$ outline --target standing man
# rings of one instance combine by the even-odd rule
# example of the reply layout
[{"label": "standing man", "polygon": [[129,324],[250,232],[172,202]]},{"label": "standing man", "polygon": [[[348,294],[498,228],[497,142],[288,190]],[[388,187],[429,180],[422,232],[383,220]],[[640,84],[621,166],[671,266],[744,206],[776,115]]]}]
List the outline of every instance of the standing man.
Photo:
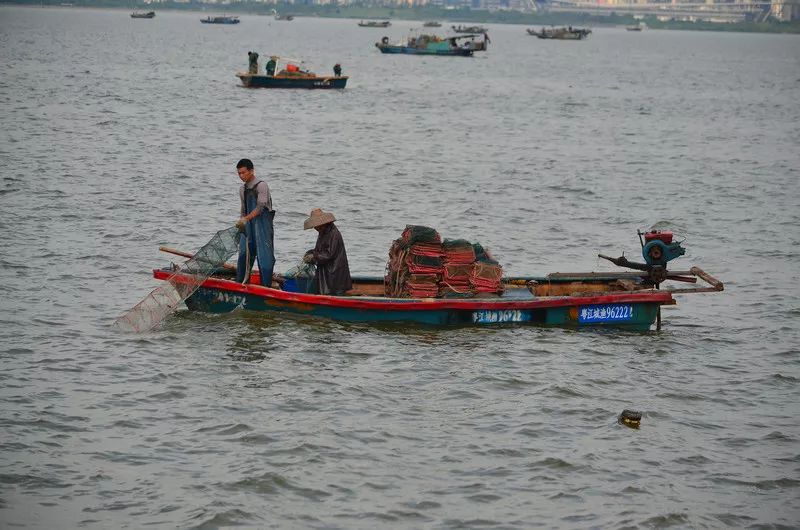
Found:
[{"label": "standing man", "polygon": [[276,65],[276,56],[271,56],[269,60],[266,64],[265,67],[266,75],[269,76],[274,76]]},{"label": "standing man", "polygon": [[304,221],[304,229],[316,228],[318,235],[315,248],[304,256],[303,260],[308,263],[312,263],[317,266],[314,280],[315,294],[341,296],[353,287],[344,243],[340,232],[334,224],[335,216],[318,208],[311,211],[309,218]]},{"label": "standing man", "polygon": [[333,70],[335,77],[341,77],[342,73],[342,69],[340,64],[338,63],[336,63],[333,68]]},{"label": "standing man", "polygon": [[258,74],[258,60],[259,54],[255,52],[250,51],[248,52],[249,68],[249,74]]},{"label": "standing man", "polygon": [[241,159],[236,166],[238,175],[243,184],[240,188],[239,193],[241,206],[240,211],[240,218],[236,224],[245,234],[240,239],[237,269],[237,281],[243,283],[249,276],[249,270],[257,258],[261,284],[266,287],[270,287],[272,283],[272,278],[275,261],[274,250],[274,235],[273,222],[275,213],[272,207],[272,202],[269,189],[266,183],[256,179],[253,163],[248,159]]}]

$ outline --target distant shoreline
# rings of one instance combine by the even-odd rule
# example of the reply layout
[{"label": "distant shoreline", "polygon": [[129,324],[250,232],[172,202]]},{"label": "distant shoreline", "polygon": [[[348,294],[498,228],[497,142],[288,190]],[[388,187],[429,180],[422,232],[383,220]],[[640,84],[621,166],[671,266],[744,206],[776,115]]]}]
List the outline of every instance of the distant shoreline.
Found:
[{"label": "distant shoreline", "polygon": [[777,21],[724,23],[710,22],[660,21],[654,17],[635,18],[631,15],[596,15],[588,13],[526,13],[514,11],[490,11],[462,9],[450,10],[432,7],[396,8],[348,6],[244,3],[221,5],[195,2],[181,3],[170,1],[159,3],[131,5],[119,0],[75,0],[63,2],[58,0],[0,0],[0,5],[16,5],[50,7],[65,7],[108,8],[130,11],[190,11],[206,13],[224,12],[230,14],[271,14],[274,8],[281,14],[291,14],[298,17],[389,20],[436,20],[454,23],[488,23],[539,26],[562,25],[585,26],[624,26],[645,23],[649,29],[666,29],[673,30],[800,34],[800,21],[782,22]]}]

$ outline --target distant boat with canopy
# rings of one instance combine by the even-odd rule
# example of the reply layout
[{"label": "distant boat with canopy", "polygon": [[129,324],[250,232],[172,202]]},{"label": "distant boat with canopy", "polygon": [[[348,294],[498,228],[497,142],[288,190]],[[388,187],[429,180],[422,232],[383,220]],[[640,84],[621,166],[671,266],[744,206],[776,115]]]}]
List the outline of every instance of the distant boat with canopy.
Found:
[{"label": "distant boat with canopy", "polygon": [[539,31],[532,29],[526,29],[527,33],[540,39],[565,40],[582,40],[587,38],[593,32],[589,29],[585,28],[575,28],[571,27],[551,28],[543,28]]},{"label": "distant boat with canopy", "polygon": [[[482,34],[469,34],[445,37],[441,37],[430,34],[413,34],[398,42],[391,43],[388,37],[384,36],[381,41],[374,45],[384,54],[433,55],[442,56],[472,56],[475,51],[486,51],[489,41],[487,33]],[[482,36],[484,40],[475,40]]]}]

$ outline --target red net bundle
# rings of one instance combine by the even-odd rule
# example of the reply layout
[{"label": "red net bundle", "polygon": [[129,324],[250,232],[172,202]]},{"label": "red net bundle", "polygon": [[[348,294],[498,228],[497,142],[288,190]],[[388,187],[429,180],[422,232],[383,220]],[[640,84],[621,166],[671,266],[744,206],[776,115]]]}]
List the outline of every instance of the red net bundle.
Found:
[{"label": "red net bundle", "polygon": [[408,247],[406,265],[410,273],[421,274],[441,274],[442,270],[442,251],[440,243],[415,243]]},{"label": "red net bundle", "polygon": [[389,251],[389,257],[386,268],[385,282],[385,296],[398,297],[402,295],[403,285],[408,274],[405,264],[406,255],[407,253],[405,245],[401,238],[393,241]]},{"label": "red net bundle", "polygon": [[502,293],[502,267],[498,264],[491,264],[476,262],[473,266],[472,274],[470,278],[470,284],[473,290],[478,293]]},{"label": "red net bundle", "polygon": [[475,260],[475,253],[471,242],[461,239],[455,240],[445,239],[442,245],[444,260],[443,277],[440,285],[439,296],[446,298],[471,297],[475,294],[470,283],[470,279],[472,272],[472,265]]},{"label": "red net bundle", "polygon": [[438,296],[439,284],[439,276],[436,274],[413,274],[408,277],[405,283],[404,293],[413,298],[431,298]]},{"label": "red net bundle", "polygon": [[407,225],[399,239],[395,240],[390,248],[385,277],[385,295],[391,297],[402,297],[425,298],[432,297],[455,298],[468,298],[480,293],[502,293],[502,268],[480,244],[473,244],[466,240],[446,240],[442,243],[440,236],[435,229],[419,225]]},{"label": "red net bundle", "polygon": [[407,245],[411,245],[417,243],[441,243],[441,239],[439,233],[433,228],[420,225],[407,225],[401,236],[401,240]]},{"label": "red net bundle", "polygon": [[410,297],[419,298],[436,297],[438,293],[438,286],[442,273],[443,264],[442,259],[443,255],[440,235],[435,229],[419,225],[407,225],[400,238],[394,241],[390,250],[385,279],[385,295],[393,297]]},{"label": "red net bundle", "polygon": [[442,244],[442,248],[444,255],[444,259],[447,264],[471,264],[475,261],[476,256],[473,244],[466,240],[460,239],[454,240],[446,239]]},{"label": "red net bundle", "polygon": [[494,293],[499,294],[503,292],[502,281],[502,266],[493,257],[488,250],[484,249],[479,243],[475,243],[473,247],[475,252],[476,259],[470,279],[470,283],[473,289],[478,293]]}]

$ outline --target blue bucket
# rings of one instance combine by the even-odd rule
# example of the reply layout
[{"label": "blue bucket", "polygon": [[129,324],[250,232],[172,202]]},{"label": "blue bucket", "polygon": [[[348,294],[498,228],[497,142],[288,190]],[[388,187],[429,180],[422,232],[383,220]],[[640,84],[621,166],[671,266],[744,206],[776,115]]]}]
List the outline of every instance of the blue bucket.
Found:
[{"label": "blue bucket", "polygon": [[306,293],[310,292],[313,282],[312,278],[297,277],[295,278],[285,278],[283,286],[283,290],[287,292]]}]

